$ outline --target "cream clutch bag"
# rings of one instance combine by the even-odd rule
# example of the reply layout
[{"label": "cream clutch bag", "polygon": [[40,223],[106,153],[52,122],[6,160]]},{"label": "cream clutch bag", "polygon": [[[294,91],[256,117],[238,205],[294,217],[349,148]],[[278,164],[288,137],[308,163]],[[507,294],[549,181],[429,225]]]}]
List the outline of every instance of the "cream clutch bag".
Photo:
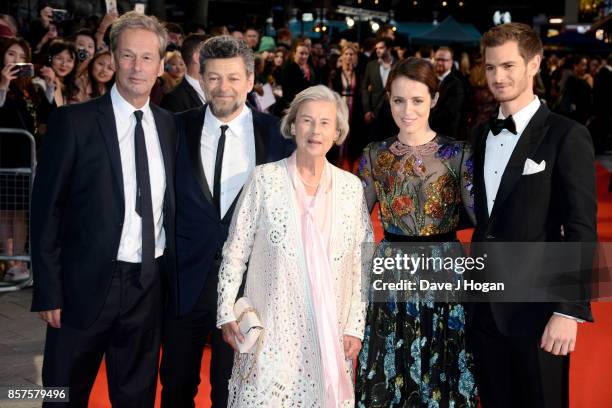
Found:
[{"label": "cream clutch bag", "polygon": [[256,312],[256,311],[247,297],[241,297],[236,302],[233,309],[234,314],[241,333],[244,337],[244,342],[239,342],[236,338],[236,343],[240,353],[250,353],[258,340],[262,335],[264,328]]}]

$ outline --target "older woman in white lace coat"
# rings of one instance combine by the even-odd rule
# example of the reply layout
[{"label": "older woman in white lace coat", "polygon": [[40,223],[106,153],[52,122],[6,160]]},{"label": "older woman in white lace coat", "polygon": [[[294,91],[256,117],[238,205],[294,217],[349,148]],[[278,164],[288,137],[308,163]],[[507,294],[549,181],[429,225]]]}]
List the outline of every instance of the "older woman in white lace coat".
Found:
[{"label": "older woman in white lace coat", "polygon": [[251,302],[264,326],[262,344],[247,353],[236,353],[229,388],[229,407],[316,407],[335,408],[354,405],[351,361],[355,359],[360,349],[364,331],[365,299],[361,294],[366,274],[362,274],[362,244],[372,241],[372,230],[361,183],[357,177],[330,164],[325,157],[333,143],[342,144],[348,132],[347,107],[337,94],[324,86],[313,86],[296,95],[280,125],[284,137],[295,139],[297,149],[289,158],[273,163],[257,166],[242,192],[223,251],[223,259],[219,277],[217,326],[222,328],[224,339],[237,351],[236,341],[243,341],[232,309],[246,270],[245,295]]}]

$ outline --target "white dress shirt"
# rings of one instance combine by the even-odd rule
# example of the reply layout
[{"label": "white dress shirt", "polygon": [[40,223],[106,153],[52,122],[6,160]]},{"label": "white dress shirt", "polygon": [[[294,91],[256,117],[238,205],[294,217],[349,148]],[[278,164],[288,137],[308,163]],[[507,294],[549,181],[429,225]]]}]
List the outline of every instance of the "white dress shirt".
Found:
[{"label": "white dress shirt", "polygon": [[[489,131],[486,142],[484,169],[484,177],[489,215],[491,214],[502,176],[516,145],[524,130],[541,105],[540,101],[536,96],[533,101],[512,116],[515,122],[517,134],[515,135],[504,128],[498,135],[494,135]],[[498,119],[505,119],[500,107]]]},{"label": "white dress shirt", "polygon": [[382,60],[377,61],[379,62],[379,70],[381,77],[383,87],[385,87],[387,82],[390,71],[394,61],[393,57],[388,67],[387,68]]},{"label": "white dress shirt", "polygon": [[201,102],[204,104],[206,103],[206,98],[200,82],[186,73],[184,77],[188,84],[192,86],[195,90],[196,91]]},{"label": "white dress shirt", "polygon": [[[484,169],[484,177],[489,215],[491,214],[503,173],[516,146],[521,136],[528,124],[539,108],[541,104],[539,99],[536,95],[533,101],[516,113],[513,117],[516,127],[517,134],[515,135],[504,128],[498,135],[494,135],[490,130],[487,137],[486,145]],[[584,321],[575,317],[556,312],[554,314],[575,320],[579,323]],[[505,119],[500,107],[498,115],[498,119]]]},{"label": "white dress shirt", "polygon": [[251,109],[244,105],[239,116],[225,124],[215,117],[208,106],[206,111],[201,140],[201,154],[203,168],[208,185],[212,194],[214,189],[214,176],[217,146],[221,135],[220,126],[227,125],[225,146],[222,164],[220,197],[221,217],[223,217],[243,187],[255,166],[256,161],[253,120]]},{"label": "white dress shirt", "polygon": [[122,97],[114,84],[111,90],[111,97],[115,120],[120,152],[124,192],[124,219],[117,259],[125,262],[140,263],[142,258],[142,224],[140,216],[135,212],[136,200],[136,171],[134,135],[136,124],[136,118],[133,112],[140,109],[143,113],[142,125],[144,132],[148,161],[155,234],[155,258],[161,256],[164,252],[166,239],[163,227],[163,206],[166,184],[164,163],[154,118],[148,101],[143,107],[139,109],[134,107]]}]

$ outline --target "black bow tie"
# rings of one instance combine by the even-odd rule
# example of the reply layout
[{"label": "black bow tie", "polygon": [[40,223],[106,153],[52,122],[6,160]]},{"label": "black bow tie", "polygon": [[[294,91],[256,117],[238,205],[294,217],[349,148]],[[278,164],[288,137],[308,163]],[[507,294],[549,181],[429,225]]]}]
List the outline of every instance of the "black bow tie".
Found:
[{"label": "black bow tie", "polygon": [[504,129],[506,129],[510,132],[516,135],[517,134],[516,127],[515,123],[511,115],[505,119],[491,118],[489,122],[491,132],[496,136]]}]

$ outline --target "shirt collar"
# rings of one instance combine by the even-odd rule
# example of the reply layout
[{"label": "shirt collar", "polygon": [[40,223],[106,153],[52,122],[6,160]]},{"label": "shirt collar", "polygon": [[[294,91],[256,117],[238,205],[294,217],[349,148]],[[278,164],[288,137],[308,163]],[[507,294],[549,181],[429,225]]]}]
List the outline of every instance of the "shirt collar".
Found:
[{"label": "shirt collar", "polygon": [[[527,105],[513,115],[512,116],[516,127],[517,135],[521,135],[531,119],[535,114],[540,107],[541,103],[538,97],[534,95],[534,99]],[[501,119],[505,119],[503,114],[501,108],[499,109],[498,118]]]},{"label": "shirt collar", "polygon": [[201,97],[205,100],[206,100],[203,90],[199,81],[188,74],[186,73],[184,77],[187,81]]},{"label": "shirt collar", "polygon": [[140,108],[136,108],[123,98],[117,89],[116,83],[112,87],[112,88],[110,93],[114,112],[117,119],[123,124],[130,123],[131,118],[134,117],[134,111],[139,110],[143,111],[143,116],[145,120],[152,117],[152,113],[150,106],[150,98],[148,98],[144,106]]},{"label": "shirt collar", "polygon": [[[378,58],[378,62],[381,67],[384,67],[384,61],[381,57],[379,60]],[[390,66],[392,66],[394,63],[394,58],[395,57],[391,56]]]},{"label": "shirt collar", "polygon": [[239,136],[245,133],[243,131],[247,125],[248,121],[252,119],[251,109],[245,104],[242,109],[242,110],[238,116],[229,122],[226,123],[219,120],[212,112],[210,106],[207,106],[207,112],[205,117],[210,118],[210,122],[211,129],[213,128],[218,130],[222,125],[227,125],[229,131],[230,129],[229,135]]},{"label": "shirt collar", "polygon": [[441,83],[451,72],[452,70],[453,69],[449,70],[440,76],[438,78]]}]

